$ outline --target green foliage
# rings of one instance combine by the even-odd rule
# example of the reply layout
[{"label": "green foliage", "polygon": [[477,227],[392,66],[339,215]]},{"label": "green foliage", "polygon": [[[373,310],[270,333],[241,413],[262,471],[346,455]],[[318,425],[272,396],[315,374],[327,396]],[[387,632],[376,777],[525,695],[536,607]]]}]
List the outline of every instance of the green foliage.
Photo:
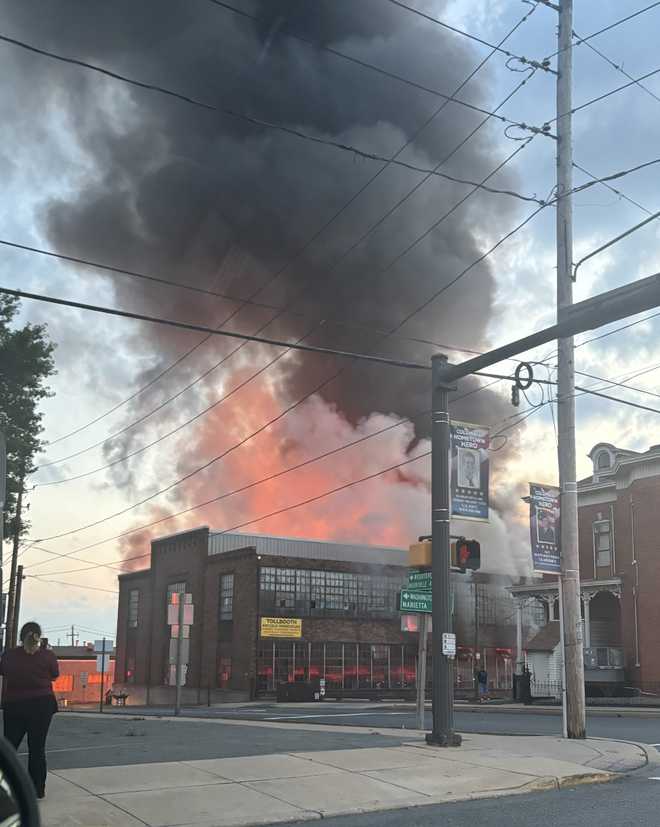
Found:
[{"label": "green foliage", "polygon": [[[0,297],[0,426],[4,430],[7,444],[7,490],[4,519],[5,537],[13,536],[16,530],[16,499],[23,478],[34,469],[34,459],[42,445],[41,436],[43,429],[42,421],[43,415],[39,409],[41,401],[52,394],[46,383],[55,372],[53,353],[55,348],[48,336],[45,326],[28,324],[19,328],[13,324],[19,309],[18,299],[11,297]],[[23,518],[18,526],[19,537],[27,532],[29,525]]]}]

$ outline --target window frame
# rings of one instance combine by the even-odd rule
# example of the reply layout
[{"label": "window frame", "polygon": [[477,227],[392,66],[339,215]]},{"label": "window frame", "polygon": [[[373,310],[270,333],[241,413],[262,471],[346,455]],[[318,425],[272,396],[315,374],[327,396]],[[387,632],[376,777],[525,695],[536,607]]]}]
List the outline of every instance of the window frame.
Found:
[{"label": "window frame", "polygon": [[141,596],[139,588],[133,588],[129,590],[128,595],[127,624],[129,629],[135,629],[139,627],[140,617],[140,604]]},{"label": "window frame", "polygon": [[[233,571],[220,574],[218,588],[218,613],[220,622],[229,622],[233,621],[233,608],[235,589],[235,575]],[[230,588],[226,590],[225,586],[231,582]]]},{"label": "window frame", "polygon": [[[592,526],[594,557],[596,569],[611,568],[613,558],[612,553],[613,546],[612,527],[610,519],[600,519],[593,521]],[[605,549],[600,547],[600,538],[607,538],[608,545]]]}]

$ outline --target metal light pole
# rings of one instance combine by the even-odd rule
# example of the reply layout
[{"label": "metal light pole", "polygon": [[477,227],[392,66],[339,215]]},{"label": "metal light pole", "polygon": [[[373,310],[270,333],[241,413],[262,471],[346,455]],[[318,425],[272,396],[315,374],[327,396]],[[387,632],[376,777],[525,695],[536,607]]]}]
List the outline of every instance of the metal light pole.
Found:
[{"label": "metal light pole", "polygon": [[176,680],[175,701],[175,716],[180,715],[181,707],[182,660],[184,633],[184,618],[185,592],[178,593],[179,604],[178,605],[178,631],[176,649],[175,682]]},{"label": "metal light pole", "polygon": [[[576,473],[574,340],[572,336],[558,340],[558,456],[561,499],[561,568],[560,587],[562,594],[564,649],[563,653],[566,677],[566,730],[569,738],[585,738],[586,732],[584,670],[581,631],[577,488]],[[557,310],[558,322],[573,303],[572,191],[572,32],[573,0],[561,0],[559,8],[557,102],[557,200],[556,217],[557,251]]]},{"label": "metal light pole", "polygon": [[452,629],[450,594],[450,513],[449,490],[449,460],[450,438],[448,399],[449,388],[443,375],[443,370],[447,363],[447,356],[437,355],[432,358],[432,614],[433,621],[432,644],[432,693],[433,729],[426,737],[427,743],[439,746],[461,746],[461,737],[454,730],[453,689],[453,660],[443,654],[442,635]]}]

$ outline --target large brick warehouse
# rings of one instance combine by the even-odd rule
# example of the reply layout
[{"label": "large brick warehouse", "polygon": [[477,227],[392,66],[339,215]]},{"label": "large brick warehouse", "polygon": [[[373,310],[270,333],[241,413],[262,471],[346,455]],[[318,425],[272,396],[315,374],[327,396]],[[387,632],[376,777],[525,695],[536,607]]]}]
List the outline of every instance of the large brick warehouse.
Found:
[{"label": "large brick warehouse", "polygon": [[[192,593],[195,616],[190,632],[190,655],[182,696],[183,704],[213,703],[231,696],[242,699],[275,692],[278,683],[323,679],[329,689],[402,688],[415,686],[417,639],[410,619],[397,611],[398,593],[407,580],[407,550],[245,534],[214,533],[206,527],[151,541],[151,568],[120,575],[115,688],[127,691],[130,704],[171,704],[173,697],[166,605],[172,592]],[[468,626],[476,614],[469,596],[479,589],[479,658],[487,665],[493,687],[505,689],[510,685],[515,635],[507,583],[481,574],[454,584],[457,632],[461,646],[457,663],[458,680],[470,684],[476,661],[470,644],[475,636]],[[545,621],[537,615],[525,618],[530,633]],[[263,626],[275,627],[285,617],[292,629],[280,634]]]}]

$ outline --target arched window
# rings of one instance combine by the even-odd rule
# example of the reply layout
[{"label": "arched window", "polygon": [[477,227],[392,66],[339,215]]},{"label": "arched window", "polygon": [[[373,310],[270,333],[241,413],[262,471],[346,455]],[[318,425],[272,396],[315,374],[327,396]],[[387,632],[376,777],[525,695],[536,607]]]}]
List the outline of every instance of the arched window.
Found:
[{"label": "arched window", "polygon": [[597,461],[597,469],[600,470],[607,469],[611,467],[611,459],[608,451],[603,451],[598,454]]}]

